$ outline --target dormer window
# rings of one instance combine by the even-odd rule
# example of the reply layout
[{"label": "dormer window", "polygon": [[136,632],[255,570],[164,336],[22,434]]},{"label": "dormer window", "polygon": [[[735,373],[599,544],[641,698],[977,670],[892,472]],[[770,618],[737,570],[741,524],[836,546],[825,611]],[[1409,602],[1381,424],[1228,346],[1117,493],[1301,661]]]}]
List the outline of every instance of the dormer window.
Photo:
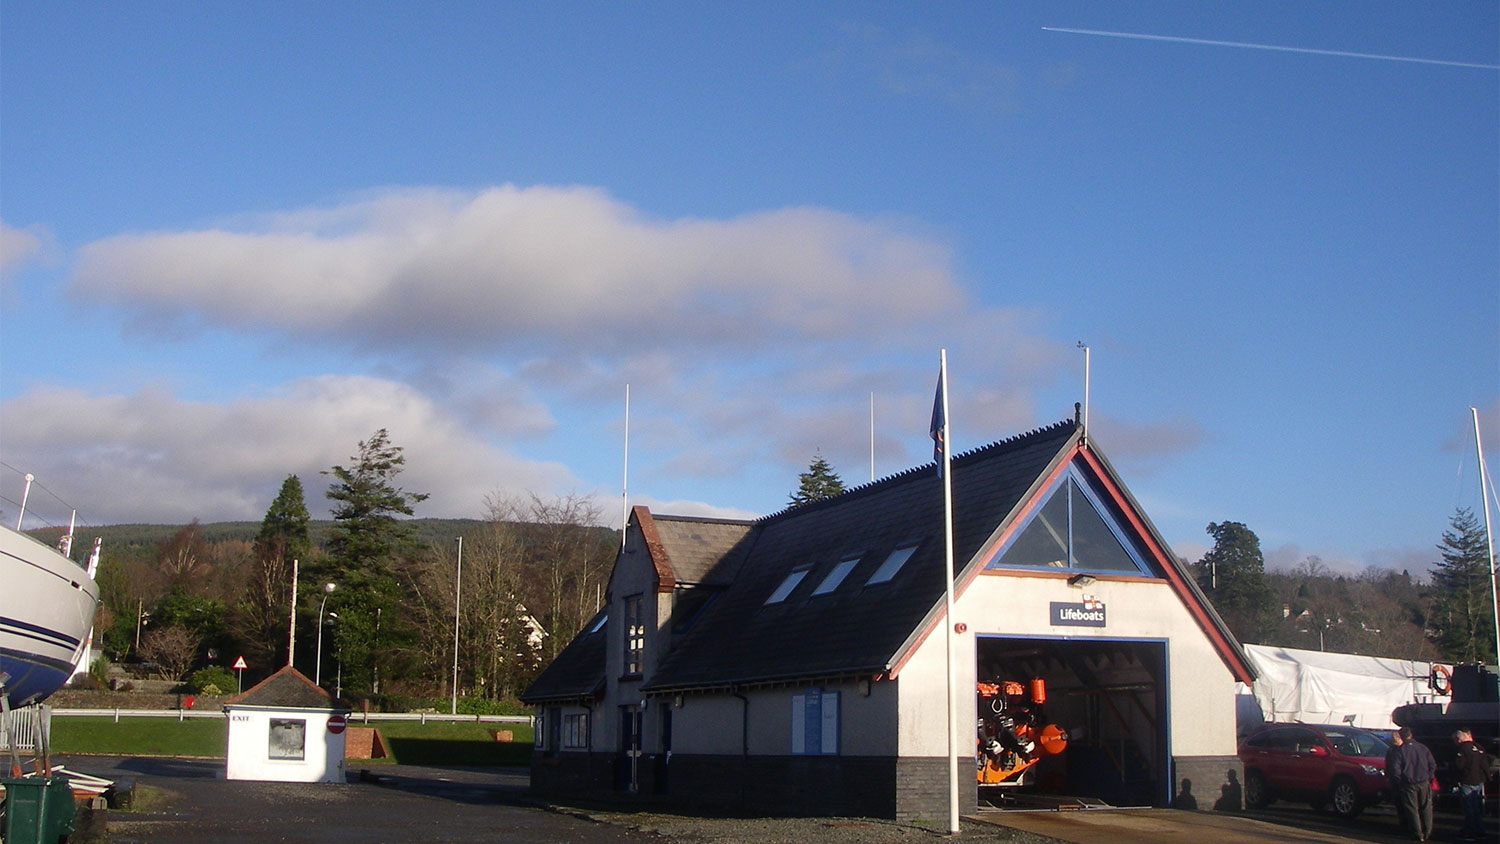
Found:
[{"label": "dormer window", "polygon": [[793,570],[788,574],[765,601],[765,605],[775,604],[784,601],[793,590],[807,576],[811,566],[804,566]]},{"label": "dormer window", "polygon": [[826,594],[835,590],[844,580],[861,559],[857,555],[841,561],[830,571],[812,592],[814,596]]}]

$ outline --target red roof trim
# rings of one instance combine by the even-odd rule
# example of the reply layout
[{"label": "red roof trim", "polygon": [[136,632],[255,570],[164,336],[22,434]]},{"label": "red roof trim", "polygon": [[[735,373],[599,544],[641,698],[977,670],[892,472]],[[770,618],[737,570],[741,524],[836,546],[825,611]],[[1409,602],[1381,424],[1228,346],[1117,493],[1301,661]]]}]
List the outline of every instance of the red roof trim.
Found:
[{"label": "red roof trim", "polygon": [[660,539],[658,531],[648,508],[639,504],[631,510],[642,536],[657,576],[657,592],[662,593],[669,593],[674,589],[676,582],[670,560]]},{"label": "red roof trim", "polygon": [[[1049,489],[1066,469],[1071,459],[1071,452],[1068,458],[1058,462],[1040,485],[1033,488],[1033,492],[1015,512],[1014,517],[1004,530],[998,533],[970,559],[981,561],[955,575],[954,594],[955,603],[965,590],[983,571],[988,561],[1009,539],[1019,526],[1025,523],[1031,512],[1037,508],[1042,497],[1039,492]],[[894,679],[925,640],[936,630],[947,613],[931,618],[897,661],[889,668],[888,675]]]},{"label": "red roof trim", "polygon": [[1155,539],[1098,459],[1087,449],[1077,447],[1076,452],[1080,455],[1129,522],[1132,529],[1152,554],[1174,590],[1184,602],[1200,628],[1208,637],[1237,680],[1248,685],[1253,683],[1254,675],[1247,665],[1236,655],[1236,651],[1185,582],[1179,569]]},{"label": "red roof trim", "polygon": [[[1235,678],[1247,684],[1253,683],[1253,674],[1183,580],[1182,576],[1113,479],[1094,455],[1076,439],[1017,511],[1005,529],[994,536],[971,559],[972,563],[954,583],[955,602],[973,580],[985,573],[987,565],[1042,502],[1042,492],[1052,488],[1076,458],[1081,457],[1126,518],[1131,528],[1151,553],[1172,589],[1184,603],[1200,628],[1208,637]],[[887,674],[894,679],[924,641],[939,628],[947,614],[941,613],[931,618]]]}]

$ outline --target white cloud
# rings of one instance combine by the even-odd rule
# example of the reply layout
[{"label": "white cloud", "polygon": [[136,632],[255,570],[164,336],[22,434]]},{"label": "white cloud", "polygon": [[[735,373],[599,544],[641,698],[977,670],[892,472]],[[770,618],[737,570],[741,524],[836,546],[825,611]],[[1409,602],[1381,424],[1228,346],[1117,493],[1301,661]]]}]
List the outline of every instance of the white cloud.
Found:
[{"label": "white cloud", "polygon": [[119,305],[155,330],[195,325],[269,337],[280,347],[332,345],[369,354],[473,430],[505,438],[550,436],[566,408],[618,406],[622,384],[634,385],[642,449],[658,448],[657,463],[695,477],[723,476],[766,462],[800,471],[816,448],[841,465],[864,466],[868,455],[867,395],[877,393],[881,473],[922,458],[905,452],[903,438],[925,434],[938,347],[950,348],[961,441],[975,445],[1028,428],[1037,421],[1031,395],[1073,360],[1065,347],[1038,334],[1047,314],[977,306],[954,276],[947,244],[912,225],[815,208],[785,208],[724,219],[654,219],[594,188],[504,186],[475,191],[411,189],[385,191],[328,207],[296,210],[213,229],[120,235],[81,249],[70,280],[73,293],[91,304]]},{"label": "white cloud", "polygon": [[[562,465],[524,459],[491,445],[457,424],[431,400],[405,384],[362,376],[324,376],[291,382],[273,394],[215,404],[180,400],[163,388],[147,388],[129,395],[96,395],[69,389],[35,389],[0,402],[6,464],[33,473],[50,489],[79,508],[81,517],[93,524],[133,521],[183,523],[198,516],[206,520],[261,519],[285,476],[294,473],[303,479],[309,510],[316,518],[327,517],[326,478],[318,473],[334,465],[350,465],[359,443],[384,426],[395,445],[403,447],[408,469],[396,479],[408,491],[432,494],[418,509],[418,515],[478,516],[486,494],[496,491],[549,495],[576,489],[580,482]],[[64,512],[47,520],[67,519]],[[18,500],[7,488],[5,498]]]},{"label": "white cloud", "polygon": [[721,220],[653,220],[596,189],[504,186],[473,192],[420,189],[393,191],[329,208],[303,210],[267,218],[243,231],[212,230],[121,235],[82,248],[71,281],[75,295],[127,306],[149,321],[184,321],[325,337],[362,348],[442,348],[470,353],[494,349],[648,351],[683,346],[741,350],[778,342],[839,342],[898,326],[925,325],[962,304],[965,296],[951,277],[947,246],[893,222],[865,220],[819,208],[788,208]]},{"label": "white cloud", "polygon": [[0,221],[0,277],[8,276],[19,266],[36,257],[42,252],[46,239],[46,233],[38,227],[31,227],[23,229],[14,228]]}]

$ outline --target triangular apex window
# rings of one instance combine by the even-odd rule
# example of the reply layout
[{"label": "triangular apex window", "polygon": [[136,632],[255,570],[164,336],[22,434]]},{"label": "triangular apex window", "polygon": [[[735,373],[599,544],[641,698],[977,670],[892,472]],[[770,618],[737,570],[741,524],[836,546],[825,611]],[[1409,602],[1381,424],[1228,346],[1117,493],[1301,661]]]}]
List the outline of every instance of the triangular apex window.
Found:
[{"label": "triangular apex window", "polygon": [[1151,570],[1134,542],[1075,467],[1070,467],[1044,504],[999,558],[987,568],[1034,568],[1150,574]]}]

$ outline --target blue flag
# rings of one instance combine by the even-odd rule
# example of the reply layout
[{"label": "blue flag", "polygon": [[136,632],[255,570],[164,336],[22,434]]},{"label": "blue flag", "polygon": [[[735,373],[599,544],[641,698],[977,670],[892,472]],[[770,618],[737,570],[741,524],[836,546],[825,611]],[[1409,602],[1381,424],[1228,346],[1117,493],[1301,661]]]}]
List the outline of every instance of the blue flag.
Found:
[{"label": "blue flag", "polygon": [[930,430],[930,435],[934,442],[933,456],[937,466],[938,476],[942,477],[945,460],[946,443],[944,438],[946,423],[944,399],[944,370],[940,368],[932,414]]}]

